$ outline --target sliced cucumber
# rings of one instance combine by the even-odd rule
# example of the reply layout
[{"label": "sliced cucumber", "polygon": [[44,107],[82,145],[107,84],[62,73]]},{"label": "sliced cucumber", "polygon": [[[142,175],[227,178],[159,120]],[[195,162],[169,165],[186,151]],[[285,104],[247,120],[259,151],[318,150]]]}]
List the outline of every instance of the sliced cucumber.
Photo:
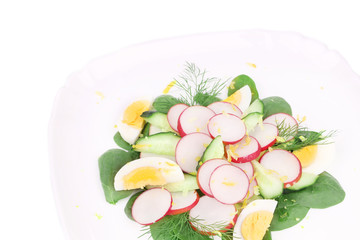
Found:
[{"label": "sliced cucumber", "polygon": [[224,156],[224,145],[220,135],[216,137],[216,138],[212,140],[205,150],[199,162],[199,165],[202,165],[205,161],[216,158],[223,158]]},{"label": "sliced cucumber", "polygon": [[175,156],[175,149],[177,144],[180,139],[181,138],[177,135],[171,132],[164,132],[162,133],[158,133],[153,135],[140,138],[136,141],[135,145],[133,145],[133,150],[138,152],[153,153],[163,155]]},{"label": "sliced cucumber", "polygon": [[193,176],[188,174],[184,174],[184,179],[183,181],[165,184],[164,186],[148,186],[145,188],[149,189],[158,187],[162,187],[166,189],[171,192],[185,192],[193,190],[199,189],[199,187],[197,183],[197,179],[196,176]]},{"label": "sliced cucumber", "polygon": [[319,176],[315,174],[304,172],[303,171],[300,180],[297,182],[292,186],[287,188],[287,189],[292,190],[299,190],[305,188],[314,184]]},{"label": "sliced cucumber", "polygon": [[[163,130],[156,126],[152,125],[150,125],[149,132],[149,136],[152,135],[162,132],[164,132]],[[166,132],[168,132],[167,130]]]},{"label": "sliced cucumber", "polygon": [[247,133],[251,133],[249,132],[253,131],[257,124],[262,122],[263,115],[262,114],[262,113],[257,112],[253,112],[249,114],[244,118],[242,119],[244,122],[246,126],[246,129]]},{"label": "sliced cucumber", "polygon": [[280,179],[274,176],[270,173],[258,162],[254,160],[252,162],[255,169],[256,178],[259,188],[260,194],[266,199],[272,199],[277,197],[281,195],[283,191],[283,186],[284,186],[283,182],[280,181]]},{"label": "sliced cucumber", "polygon": [[164,131],[164,132],[173,131],[169,124],[167,119],[167,115],[163,113],[152,111],[144,111],[141,116],[144,120],[152,125],[157,127]]},{"label": "sliced cucumber", "polygon": [[245,111],[243,114],[243,118],[247,116],[247,115],[251,113],[256,112],[263,114],[264,110],[264,104],[260,99],[256,99]]}]

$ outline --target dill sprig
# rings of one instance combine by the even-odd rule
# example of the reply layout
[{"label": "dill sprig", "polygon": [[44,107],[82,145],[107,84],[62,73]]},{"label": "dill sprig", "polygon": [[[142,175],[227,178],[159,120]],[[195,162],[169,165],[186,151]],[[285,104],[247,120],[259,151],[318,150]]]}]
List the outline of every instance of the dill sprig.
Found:
[{"label": "dill sprig", "polygon": [[216,98],[225,87],[228,82],[215,77],[207,77],[207,70],[202,70],[193,63],[186,62],[185,67],[184,73],[179,76],[178,79],[174,79],[175,81],[175,85],[173,85],[183,92],[180,95],[179,100],[185,103],[190,106],[198,104],[202,105],[200,99],[195,97],[200,95],[208,97]]},{"label": "dill sprig", "polygon": [[[210,233],[215,234],[219,236],[224,240],[231,240],[233,236],[233,229],[226,229],[226,224],[219,222],[209,225],[202,224],[201,219],[195,218],[190,217],[188,212],[180,214],[174,215],[170,215],[165,217],[161,220],[149,226],[145,226],[142,230],[144,232],[140,237],[148,235],[152,236],[154,240],[189,240],[187,239],[196,240],[212,240],[215,238],[211,234],[207,235],[206,233]],[[202,234],[192,228],[190,222],[200,228],[205,232]]]},{"label": "dill sprig", "polygon": [[[278,149],[283,149],[289,151],[293,151],[312,145],[321,145],[333,143],[328,141],[332,137],[336,134],[336,131],[327,131],[323,130],[318,132],[309,130],[308,128],[300,126],[302,122],[299,122],[299,125],[289,126],[283,122],[278,125],[279,133],[278,142],[271,148]],[[287,141],[289,139],[293,137],[293,140]]]}]

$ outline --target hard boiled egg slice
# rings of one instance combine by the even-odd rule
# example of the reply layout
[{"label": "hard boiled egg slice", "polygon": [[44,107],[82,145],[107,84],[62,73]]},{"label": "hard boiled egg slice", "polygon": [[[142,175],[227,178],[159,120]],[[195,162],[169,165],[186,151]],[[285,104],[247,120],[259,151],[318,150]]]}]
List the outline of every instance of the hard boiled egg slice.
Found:
[{"label": "hard boiled egg slice", "polygon": [[277,201],[269,199],[259,199],[251,202],[242,210],[234,227],[233,239],[256,240],[262,240],[266,232],[270,225],[277,203]]},{"label": "hard boiled egg slice", "polygon": [[163,185],[169,183],[178,182],[184,180],[184,175],[181,169],[177,164],[170,160],[165,158],[159,157],[147,157],[132,161],[123,166],[118,172],[115,177],[114,182],[114,186],[116,191],[124,190],[128,190],[132,189],[143,188],[148,185]]},{"label": "hard boiled egg slice", "polygon": [[243,112],[248,108],[251,102],[252,96],[251,90],[249,86],[247,85],[245,85],[245,86],[241,88],[224,100],[224,102],[228,102],[233,104],[237,106]]},{"label": "hard boiled egg slice", "polygon": [[151,104],[149,101],[145,100],[138,100],[140,101],[136,101],[131,104],[126,108],[117,125],[118,130],[124,140],[128,142],[130,144],[134,144],[137,139],[138,139],[143,127],[145,122],[140,116],[142,113],[149,110]]},{"label": "hard boiled egg slice", "polygon": [[335,153],[335,148],[334,144],[327,144],[325,145],[311,145],[295,151],[292,153],[298,158],[301,163],[303,172],[312,173],[317,175],[327,170],[330,166],[334,159]]}]

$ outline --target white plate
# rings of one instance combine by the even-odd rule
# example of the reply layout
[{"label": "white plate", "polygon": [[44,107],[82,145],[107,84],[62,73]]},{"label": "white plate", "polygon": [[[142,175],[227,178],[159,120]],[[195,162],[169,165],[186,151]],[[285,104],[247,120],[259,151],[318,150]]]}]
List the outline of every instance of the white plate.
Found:
[{"label": "white plate", "polygon": [[[139,225],[127,219],[123,212],[126,200],[120,201],[116,206],[106,203],[99,179],[97,158],[105,151],[116,146],[112,139],[115,132],[114,126],[123,108],[131,101],[139,97],[160,95],[165,86],[175,77],[181,73],[186,61],[193,62],[209,71],[211,75],[226,78],[246,73],[256,81],[261,97],[276,95],[284,97],[291,105],[295,115],[307,116],[307,122],[313,129],[338,129],[339,133],[336,139],[337,154],[334,166],[330,171],[341,183],[348,195],[342,204],[323,210],[311,210],[305,220],[291,229],[273,233],[273,239],[342,239],[346,236],[357,236],[359,209],[359,185],[357,176],[360,172],[360,162],[357,152],[359,133],[360,80],[341,56],[335,51],[329,49],[323,44],[295,33],[263,31],[239,31],[196,35],[150,42],[130,47],[92,61],[80,71],[72,75],[57,95],[49,130],[51,166],[53,187],[58,211],[68,239],[75,240],[97,240],[136,239],[141,234]],[[252,68],[246,63],[254,63],[258,67]]]}]

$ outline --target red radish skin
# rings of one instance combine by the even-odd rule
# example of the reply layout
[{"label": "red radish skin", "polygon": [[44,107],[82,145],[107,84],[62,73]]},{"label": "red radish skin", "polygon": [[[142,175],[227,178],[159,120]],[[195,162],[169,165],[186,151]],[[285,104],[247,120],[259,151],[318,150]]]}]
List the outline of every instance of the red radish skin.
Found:
[{"label": "red radish skin", "polygon": [[257,140],[261,147],[260,152],[267,150],[268,148],[272,146],[276,143],[276,139],[279,133],[278,129],[275,125],[268,123],[263,123],[261,127],[261,125],[257,125],[252,132],[249,133],[250,136],[255,138]]},{"label": "red radish skin", "polygon": [[[196,190],[192,191],[194,192],[188,192],[186,196],[183,196],[183,192],[180,192],[172,193],[172,197],[173,201],[171,208],[167,214],[168,215],[174,215],[183,213],[191,210],[197,204],[199,200],[199,196]],[[182,206],[180,207],[178,206],[177,205],[181,204]],[[176,203],[179,202],[180,202],[181,200],[181,203]],[[183,198],[185,199],[180,199]]]},{"label": "red radish skin", "polygon": [[181,114],[178,121],[178,131],[181,137],[182,137],[188,134],[196,132],[201,132],[207,134],[209,134],[207,127],[207,124],[210,118],[214,116],[215,114],[212,110],[206,107],[202,106],[191,106],[184,110]]},{"label": "red radish skin", "polygon": [[231,164],[242,169],[245,172],[249,179],[250,181],[253,178],[255,171],[253,166],[251,162],[241,163],[234,163],[232,162]]},{"label": "red radish skin", "polygon": [[254,177],[251,181],[250,179],[250,182],[248,194],[247,198],[249,199],[250,198],[253,196],[254,196],[254,187],[258,185],[258,184],[255,178]]},{"label": "red radish skin", "polygon": [[210,197],[213,197],[212,193],[211,193],[209,184],[211,175],[214,170],[219,166],[223,165],[227,165],[231,164],[227,161],[223,159],[211,159],[202,164],[198,170],[197,175],[197,182],[200,189],[204,194]]},{"label": "red radish skin", "polygon": [[209,135],[202,133],[191,133],[181,138],[176,147],[175,152],[175,159],[177,163],[184,172],[193,174],[196,173],[196,168],[201,157],[206,148],[210,143],[212,139]]},{"label": "red radish skin", "polygon": [[237,211],[234,205],[226,205],[219,202],[215,199],[207,196],[202,196],[199,200],[198,204],[193,208],[189,211],[190,218],[189,222],[194,230],[195,230],[202,234],[207,235],[213,235],[213,233],[205,231],[201,229],[201,225],[197,226],[196,222],[191,222],[191,218],[195,219],[203,225],[209,225],[221,222],[225,224],[219,229],[214,229],[215,231],[218,230],[218,231],[226,229],[231,229],[236,221],[237,219]]},{"label": "red radish skin", "polygon": [[170,126],[174,131],[178,132],[178,120],[181,114],[185,109],[189,107],[188,105],[184,104],[177,104],[173,106],[169,109],[169,110],[167,114],[167,119]]},{"label": "red radish skin", "polygon": [[226,151],[227,155],[229,150],[230,152],[231,161],[235,163],[244,163],[249,162],[255,159],[259,156],[261,151],[261,147],[257,140],[253,137],[246,137],[239,142],[233,145],[227,145],[225,153]]},{"label": "red radish skin", "polygon": [[301,163],[295,155],[288,151],[280,149],[275,149],[264,154],[258,162],[265,168],[273,171],[274,175],[278,176],[283,183],[284,181],[284,188],[287,188],[295,184],[301,178],[302,170]]},{"label": "red radish skin", "polygon": [[225,145],[226,144],[234,144],[240,141],[245,137],[246,131],[246,127],[243,121],[238,117],[232,114],[225,113],[225,114],[221,113],[214,116],[210,119],[208,124],[207,127],[211,137],[214,138],[220,135]]},{"label": "red radish skin", "polygon": [[224,113],[224,112],[229,114],[233,114],[241,118],[243,114],[241,110],[235,105],[231,103],[227,102],[215,102],[211,104],[207,106],[207,107],[211,109],[217,114]]},{"label": "red radish skin", "polygon": [[[278,127],[280,125],[283,123],[286,127],[296,128],[296,132],[295,130],[296,133],[298,128],[298,123],[296,119],[290,115],[285,113],[277,113],[269,116],[262,122],[267,123],[269,123],[274,125]],[[285,139],[286,142],[291,140],[295,137],[294,136],[288,137],[290,138]]]},{"label": "red radish skin", "polygon": [[138,223],[142,225],[150,225],[162,219],[169,212],[171,208],[172,200],[171,193],[165,189],[159,188],[152,188],[154,189],[147,190],[140,194],[135,201],[132,208],[132,216],[134,220]]},{"label": "red radish skin", "polygon": [[229,204],[229,205],[238,203],[245,199],[250,185],[249,179],[245,172],[241,169],[233,165],[221,165],[214,170],[210,178],[210,182],[209,182],[211,193],[215,199],[224,204]]}]

